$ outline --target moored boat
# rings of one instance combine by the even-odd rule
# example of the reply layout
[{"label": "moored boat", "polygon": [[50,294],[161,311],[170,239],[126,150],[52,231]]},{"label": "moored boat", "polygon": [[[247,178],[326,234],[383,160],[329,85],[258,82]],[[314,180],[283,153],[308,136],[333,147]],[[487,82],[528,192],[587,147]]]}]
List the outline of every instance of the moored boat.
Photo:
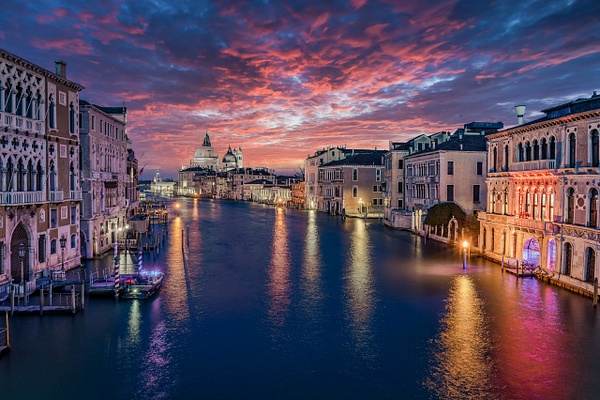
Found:
[{"label": "moored boat", "polygon": [[124,299],[147,299],[159,290],[162,285],[164,273],[157,271],[148,271],[144,270],[136,274],[121,275],[121,280],[120,280],[122,289],[121,298]]}]

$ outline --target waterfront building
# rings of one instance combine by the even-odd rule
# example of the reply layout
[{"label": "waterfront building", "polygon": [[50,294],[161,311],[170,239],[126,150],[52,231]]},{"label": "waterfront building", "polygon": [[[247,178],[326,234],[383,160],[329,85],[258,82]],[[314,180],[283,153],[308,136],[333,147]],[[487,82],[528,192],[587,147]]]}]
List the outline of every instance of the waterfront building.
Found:
[{"label": "waterfront building", "polygon": [[305,182],[304,181],[300,182],[291,184],[291,203],[292,207],[299,209],[303,209],[305,206],[306,197],[305,194]]},{"label": "waterfront building", "polygon": [[168,196],[172,196],[175,192],[176,183],[172,179],[163,180],[158,170],[152,180],[150,187],[150,191],[155,195]]},{"label": "waterfront building", "polygon": [[318,173],[319,167],[330,162],[335,161],[342,160],[347,157],[359,153],[368,153],[373,150],[353,149],[348,149],[344,146],[336,146],[334,147],[330,147],[316,151],[312,156],[308,156],[304,163],[305,195],[305,207],[308,209],[317,209],[318,187]]},{"label": "waterfront building", "polygon": [[66,63],[57,60],[54,72],[49,71],[0,48],[0,145],[2,149],[0,156],[0,291],[6,293],[7,283],[12,282],[18,284],[17,291],[21,291],[21,284],[26,284],[28,292],[35,289],[35,280],[51,270],[69,269],[80,265],[79,232],[79,210],[81,203],[81,195],[79,165],[79,93],[84,87],[67,79]]},{"label": "waterfront building", "polygon": [[383,212],[383,173],[384,165],[383,160],[386,150],[371,150],[367,152],[363,151],[336,161],[332,161],[318,167],[316,198],[316,209],[323,212],[352,216],[381,216]]},{"label": "waterfront building", "polygon": [[[521,123],[517,126],[488,136],[488,145],[487,212],[480,213],[482,244],[482,251],[485,256],[498,262],[515,262],[530,270],[540,267],[539,271],[553,282],[579,290],[592,292],[594,279],[598,276],[598,245],[600,238],[598,208],[598,194],[600,190],[600,148],[599,143],[600,121],[600,96],[595,93],[589,98],[579,99],[543,110],[544,116],[527,123]],[[521,120],[525,107],[519,106],[517,112]]]},{"label": "waterfront building", "polygon": [[383,186],[384,206],[384,224],[394,227],[399,228],[400,211],[405,210],[404,169],[404,157],[408,155],[410,150],[410,143],[402,142],[395,142],[389,141],[389,150],[384,156]]},{"label": "waterfront building", "polygon": [[126,186],[126,200],[129,206],[129,212],[127,217],[128,219],[134,216],[137,212],[139,208],[140,197],[139,180],[139,176],[143,170],[143,166],[140,172],[138,162],[132,147],[132,142],[129,138],[127,141],[128,150],[127,148],[127,173],[129,176]]},{"label": "waterfront building", "polygon": [[262,179],[271,183],[275,181],[275,178],[272,171],[265,167],[260,167],[258,168],[240,168],[228,171],[228,183],[230,186],[230,199],[250,201],[251,199],[251,191],[248,186],[245,185],[254,180]]},{"label": "waterfront building", "polygon": [[137,188],[133,185],[136,178],[137,163],[126,134],[127,112],[126,107],[104,107],[80,100],[80,116],[83,204],[81,216],[81,227],[82,255],[86,258],[95,258],[111,250],[115,241],[120,240],[119,233],[127,225],[127,221],[135,212],[137,205]]},{"label": "waterfront building", "polygon": [[[485,176],[487,155],[485,135],[495,132],[504,125],[500,122],[495,123],[485,122],[472,122],[457,130],[450,136],[447,131],[433,134],[427,146],[421,139],[422,147],[410,143],[411,153],[404,157],[405,177],[405,210],[399,212],[394,218],[395,226],[423,233],[423,222],[430,208],[441,203],[454,203],[460,207],[467,217],[471,216],[477,211],[485,208]],[[448,228],[438,234],[441,240],[446,240],[449,236]],[[455,231],[464,228],[455,226]]]}]

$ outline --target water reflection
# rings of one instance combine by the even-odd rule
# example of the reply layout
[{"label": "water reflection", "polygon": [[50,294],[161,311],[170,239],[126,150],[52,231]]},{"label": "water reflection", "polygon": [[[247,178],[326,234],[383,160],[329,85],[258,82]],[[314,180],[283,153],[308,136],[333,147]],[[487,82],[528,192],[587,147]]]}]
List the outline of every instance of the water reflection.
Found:
[{"label": "water reflection", "polygon": [[170,366],[172,359],[170,352],[171,343],[167,339],[167,330],[165,322],[161,321],[153,329],[145,356],[143,358],[141,372],[141,383],[137,395],[142,398],[165,399],[170,398],[170,388],[176,383],[170,374],[172,369]]},{"label": "water reflection", "polygon": [[284,210],[281,208],[277,208],[275,218],[271,251],[271,257],[269,269],[269,273],[268,294],[270,298],[270,303],[268,313],[269,319],[272,324],[277,327],[282,327],[285,322],[290,302],[289,293],[290,287],[289,276],[291,259],[288,242],[288,233],[286,225]]},{"label": "water reflection", "polygon": [[532,279],[517,280],[512,276],[507,276],[505,280],[506,286],[506,299],[502,305],[495,310],[494,330],[498,333],[498,350],[494,356],[498,361],[498,382],[505,387],[504,392],[512,398],[572,398],[577,397],[572,388],[572,381],[563,378],[570,374],[575,363],[574,356],[569,349],[568,335],[563,326],[564,317],[561,313],[556,289]]},{"label": "water reflection", "polygon": [[312,210],[308,212],[308,218],[305,239],[305,244],[302,275],[303,279],[303,288],[302,293],[308,301],[307,309],[312,313],[318,301],[322,298],[320,262],[319,245],[319,235],[316,220],[316,211]]},{"label": "water reflection", "polygon": [[189,282],[185,268],[183,250],[184,252],[183,239],[183,225],[182,218],[174,218],[172,222],[166,258],[166,284],[169,288],[169,295],[166,303],[167,311],[175,321],[180,322],[180,327],[189,320],[190,316],[188,303],[189,291]]},{"label": "water reflection", "polygon": [[350,246],[348,258],[347,272],[345,278],[348,304],[351,321],[350,326],[354,341],[355,348],[361,352],[363,356],[371,357],[374,356],[372,345],[371,319],[374,307],[371,256],[371,246],[369,234],[366,223],[362,220],[355,220],[354,229],[351,233]]},{"label": "water reflection", "polygon": [[427,385],[437,398],[462,399],[486,399],[497,398],[494,383],[494,364],[491,356],[492,346],[483,302],[479,297],[474,283],[469,275],[457,275],[452,278],[451,286],[442,323],[442,330],[435,342],[433,363]]},{"label": "water reflection", "polygon": [[128,343],[135,346],[139,345],[140,339],[140,321],[141,317],[140,312],[140,306],[138,301],[133,301],[129,310],[128,327],[127,331],[128,333]]}]

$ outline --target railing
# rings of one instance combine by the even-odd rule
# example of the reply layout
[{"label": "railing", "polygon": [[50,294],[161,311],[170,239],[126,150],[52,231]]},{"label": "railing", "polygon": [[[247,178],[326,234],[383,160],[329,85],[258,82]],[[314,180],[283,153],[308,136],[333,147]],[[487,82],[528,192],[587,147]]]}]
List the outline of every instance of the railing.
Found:
[{"label": "railing", "polygon": [[543,160],[539,160],[525,161],[512,163],[510,169],[513,171],[522,171],[539,170],[556,169],[556,160],[552,159],[545,159]]},{"label": "railing", "polygon": [[50,202],[55,203],[62,202],[64,198],[64,192],[62,191],[51,191],[49,192],[50,196]]},{"label": "railing", "polygon": [[82,191],[75,191],[71,190],[70,193],[70,200],[82,200]]},{"label": "railing", "polygon": [[4,113],[0,113],[0,127],[6,127],[16,129],[25,129],[30,130],[37,133],[41,133],[42,129],[42,123],[36,119],[32,119],[25,117]]},{"label": "railing", "polygon": [[40,191],[28,191],[26,192],[0,192],[0,205],[25,205],[41,203],[45,201],[44,196],[44,192]]}]

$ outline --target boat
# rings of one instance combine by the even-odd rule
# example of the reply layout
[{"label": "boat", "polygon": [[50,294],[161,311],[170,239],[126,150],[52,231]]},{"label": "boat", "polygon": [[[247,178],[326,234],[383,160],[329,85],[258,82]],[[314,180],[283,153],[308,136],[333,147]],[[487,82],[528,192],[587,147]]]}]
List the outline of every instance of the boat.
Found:
[{"label": "boat", "polygon": [[121,295],[121,299],[148,299],[153,295],[161,288],[164,276],[164,273],[157,271],[148,271],[144,270],[135,274],[126,274],[120,276],[120,282],[122,290]]}]

